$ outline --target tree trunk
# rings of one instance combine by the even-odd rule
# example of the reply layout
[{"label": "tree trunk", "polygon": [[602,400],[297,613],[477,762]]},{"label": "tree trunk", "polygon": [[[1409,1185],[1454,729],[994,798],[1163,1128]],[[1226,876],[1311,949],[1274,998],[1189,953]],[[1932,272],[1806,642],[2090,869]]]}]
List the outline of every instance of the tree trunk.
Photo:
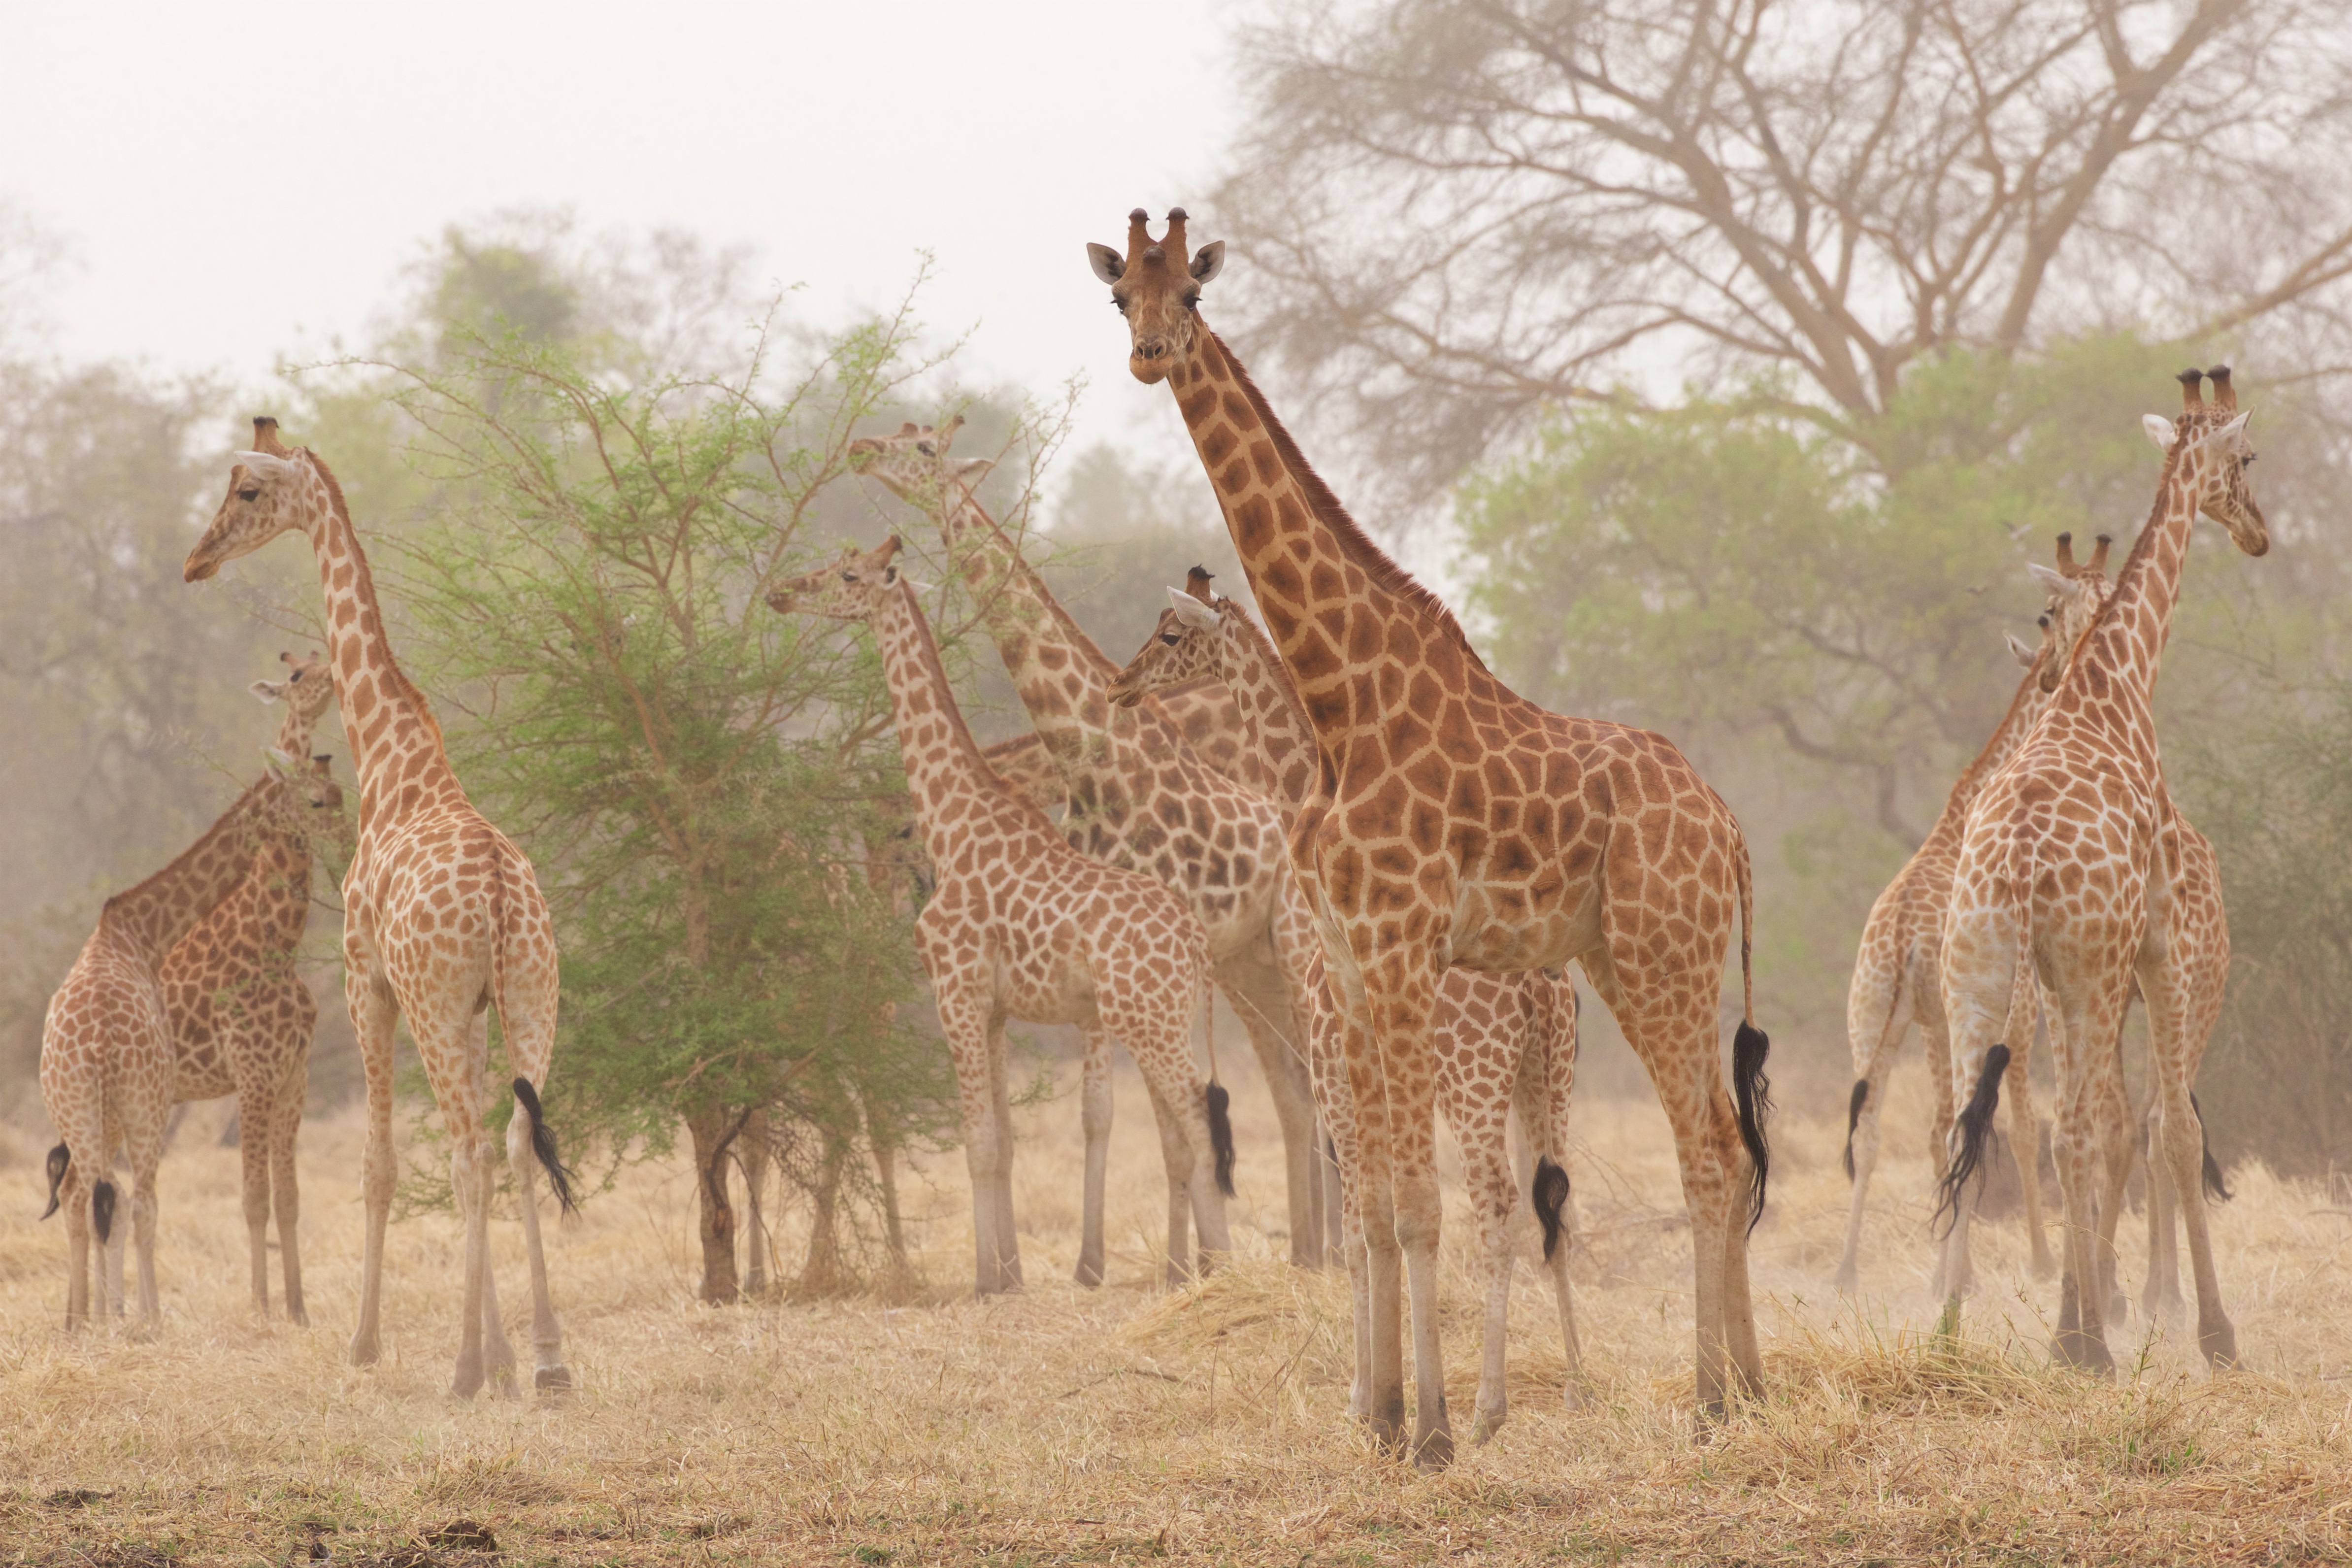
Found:
[{"label": "tree trunk", "polygon": [[686,1118],[697,1178],[698,1229],[704,1268],[698,1299],[707,1303],[732,1303],[739,1298],[740,1290],[736,1262],[736,1219],[730,1194],[729,1148],[740,1128],[740,1119],[723,1108],[710,1107],[698,1110]]},{"label": "tree trunk", "polygon": [[809,1299],[841,1294],[847,1283],[842,1262],[837,1225],[842,1182],[850,1149],[850,1140],[830,1121],[821,1129],[821,1148],[817,1180],[812,1196],[811,1233],[803,1266],[793,1291],[797,1298]]}]

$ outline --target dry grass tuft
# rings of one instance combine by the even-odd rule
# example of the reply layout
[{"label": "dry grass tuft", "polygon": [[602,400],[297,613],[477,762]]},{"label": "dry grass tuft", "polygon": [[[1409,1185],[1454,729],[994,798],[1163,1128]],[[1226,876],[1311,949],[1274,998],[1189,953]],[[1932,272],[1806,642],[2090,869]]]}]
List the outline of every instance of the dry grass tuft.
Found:
[{"label": "dry grass tuft", "polygon": [[[2352,1557],[2350,1355],[2352,1224],[2323,1190],[2242,1170],[2239,1202],[2214,1210],[2221,1271],[2251,1371],[2208,1378],[2179,1325],[2131,1323],[2114,1342],[2126,1375],[2104,1384],[2052,1367],[2043,1348],[2055,1287],[2024,1279],[2022,1233],[1994,1226],[1979,1256],[1985,1288],[1948,1336],[1927,1295],[1926,1113],[1902,1079],[1875,1195],[1860,1303],[1829,1295],[1846,1198],[1832,1156],[1842,1126],[1783,1117],[1775,1138],[1791,1155],[1754,1249],[1769,1392],[1702,1434],[1691,1405],[1688,1237],[1654,1105],[1580,1107],[1578,1297],[1589,1400],[1569,1412],[1548,1290],[1528,1269],[1513,1300],[1511,1420],[1446,1474],[1423,1478],[1371,1452],[1343,1415],[1352,1357],[1346,1281],[1284,1265],[1276,1135],[1262,1098],[1236,1086],[1244,1154],[1234,1260],[1193,1289],[1160,1293],[1154,1231],[1164,1196],[1147,1106],[1122,1078],[1107,1288],[1075,1288],[1079,1151],[1069,1098],[1026,1118],[1016,1188],[1029,1289],[1018,1298],[972,1301],[961,1158],[937,1160],[906,1195],[925,1281],[915,1306],[864,1297],[709,1310],[693,1302],[691,1190],[682,1172],[646,1169],[551,1234],[551,1262],[580,1392],[563,1403],[444,1394],[456,1343],[457,1232],[446,1216],[418,1217],[392,1231],[384,1363],[363,1373],[342,1364],[357,1278],[356,1118],[305,1130],[305,1258],[316,1327],[257,1321],[247,1310],[235,1154],[198,1140],[167,1159],[162,1224],[166,1331],[153,1343],[58,1334],[64,1237],[27,1196],[0,1230],[0,1564],[487,1564],[490,1556],[442,1532],[465,1521],[487,1530],[503,1564],[1234,1562],[2284,1562]],[[1467,1214],[1449,1209],[1443,1331],[1453,1408],[1466,1421],[1478,1337]],[[40,1141],[0,1141],[0,1171],[34,1194]],[[510,1319],[524,1299],[512,1224],[494,1232]],[[2124,1279],[2137,1289],[2142,1245],[2127,1231]]]}]

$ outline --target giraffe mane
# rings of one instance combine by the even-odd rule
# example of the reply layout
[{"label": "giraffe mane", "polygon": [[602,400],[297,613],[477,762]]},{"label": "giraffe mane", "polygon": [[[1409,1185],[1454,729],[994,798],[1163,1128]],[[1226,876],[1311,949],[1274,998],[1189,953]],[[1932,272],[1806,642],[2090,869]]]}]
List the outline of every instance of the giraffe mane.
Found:
[{"label": "giraffe mane", "polygon": [[1372,581],[1431,619],[1454,638],[1480,669],[1486,668],[1452,611],[1433,590],[1420,583],[1371,539],[1308,461],[1241,362],[1226,346],[1220,336],[1203,321],[1202,327],[1233,371],[1239,389],[1263,424],[1286,472],[1304,492],[1315,517],[1333,533],[1346,557],[1364,571]]},{"label": "giraffe mane", "polygon": [[2194,437],[2203,433],[2202,426],[2210,422],[2192,414],[2183,417],[2180,435],[2167,453],[2150,510],[2123,564],[2115,575],[2113,590],[2068,653],[2071,660],[2117,615],[2117,607],[2124,598],[2126,584],[2145,574],[2145,560],[2153,551],[2153,542],[2165,511],[2166,495]]},{"label": "giraffe mane", "polygon": [[428,728],[434,743],[446,752],[446,740],[430,704],[421,689],[406,675],[392,648],[389,636],[383,630],[382,605],[373,589],[372,568],[358,546],[356,529],[352,521],[340,483],[323,458],[308,447],[297,449],[324,484],[333,511],[352,536],[356,585],[363,585],[369,599],[374,601],[379,621],[380,639],[389,674],[402,694],[405,696]]}]

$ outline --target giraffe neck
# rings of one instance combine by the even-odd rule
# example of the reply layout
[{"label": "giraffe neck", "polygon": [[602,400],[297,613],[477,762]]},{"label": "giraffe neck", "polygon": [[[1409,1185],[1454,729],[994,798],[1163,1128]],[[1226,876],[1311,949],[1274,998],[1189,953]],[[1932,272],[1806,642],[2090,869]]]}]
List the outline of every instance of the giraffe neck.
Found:
[{"label": "giraffe neck", "polygon": [[1954,784],[1923,846],[1946,845],[1956,849],[1964,834],[1969,811],[1987,784],[2021,751],[2050,704],[2050,697],[2042,689],[2041,679],[2045,660],[2065,658],[2066,650],[2046,647],[2024,674],[2003,717],[1980,751]]},{"label": "giraffe neck", "polygon": [[1316,787],[1318,751],[1315,732],[1287,674],[1267,637],[1232,600],[1219,601],[1219,626],[1215,639],[1216,674],[1234,697],[1243,725],[1245,765],[1250,784],[1290,815],[1305,805]]},{"label": "giraffe neck", "polygon": [[1193,353],[1167,378],[1218,499],[1259,610],[1327,754],[1352,731],[1376,728],[1407,703],[1415,677],[1433,679],[1439,691],[1511,698],[1485,668],[1450,611],[1370,542],[1308,464],[1237,358],[1204,323],[1196,336]]},{"label": "giraffe neck", "polygon": [[194,845],[157,874],[107,900],[100,922],[137,946],[154,965],[244,879],[254,862],[257,849],[256,819],[265,793],[283,786],[267,778],[250,786]]},{"label": "giraffe neck", "polygon": [[1113,719],[1106,693],[1118,668],[1075,622],[1003,530],[961,482],[950,480],[940,517],[949,545],[1035,729],[1053,753],[1066,764],[1098,753],[1100,738],[1109,730]]},{"label": "giraffe neck", "polygon": [[282,717],[274,744],[275,748],[299,763],[307,763],[310,755],[310,749],[314,736],[318,714],[303,712],[289,702],[286,713]]},{"label": "giraffe neck", "polygon": [[2102,700],[2117,688],[2135,693],[2144,706],[2151,699],[2179,591],[2182,572],[2210,453],[2191,436],[2168,455],[2149,517],[2116,581],[2114,594],[2079,643],[2058,700],[2071,707],[2086,697]]},{"label": "giraffe neck", "polygon": [[339,706],[360,789],[360,830],[363,836],[425,805],[463,795],[443,749],[441,733],[424,695],[402,671],[391,648],[367,560],[333,477],[320,459],[305,450],[302,454],[314,474],[303,531],[312,544],[323,594]]},{"label": "giraffe neck", "polygon": [[959,847],[954,834],[970,831],[1009,811],[1029,819],[1050,835],[1053,826],[1038,809],[1009,786],[991,768],[966,725],[950,684],[932,629],[904,580],[879,596],[870,619],[882,658],[910,795],[926,850],[936,867],[949,868]]}]

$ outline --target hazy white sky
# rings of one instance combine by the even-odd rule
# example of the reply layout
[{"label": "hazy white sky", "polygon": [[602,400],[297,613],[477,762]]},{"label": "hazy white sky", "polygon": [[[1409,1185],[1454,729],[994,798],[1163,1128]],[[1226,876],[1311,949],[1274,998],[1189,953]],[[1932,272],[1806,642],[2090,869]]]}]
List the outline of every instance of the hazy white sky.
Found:
[{"label": "hazy white sky", "polygon": [[72,247],[46,297],[60,353],[260,380],[278,353],[323,353],[336,336],[357,339],[421,247],[448,223],[520,204],[572,206],[585,226],[670,224],[756,247],[763,277],[806,285],[793,310],[821,322],[895,301],[927,248],[937,264],[921,314],[937,330],[975,329],[963,380],[1011,379],[1045,395],[1076,372],[1090,379],[1080,435],[1178,451],[1181,435],[1164,389],[1137,385],[1124,372],[1125,334],[1082,257],[1085,240],[1118,241],[1129,207],[1202,206],[1237,105],[1223,73],[1235,0],[1181,7],[1060,3],[329,5],[260,10],[207,5],[34,5],[0,4],[0,189]]}]

